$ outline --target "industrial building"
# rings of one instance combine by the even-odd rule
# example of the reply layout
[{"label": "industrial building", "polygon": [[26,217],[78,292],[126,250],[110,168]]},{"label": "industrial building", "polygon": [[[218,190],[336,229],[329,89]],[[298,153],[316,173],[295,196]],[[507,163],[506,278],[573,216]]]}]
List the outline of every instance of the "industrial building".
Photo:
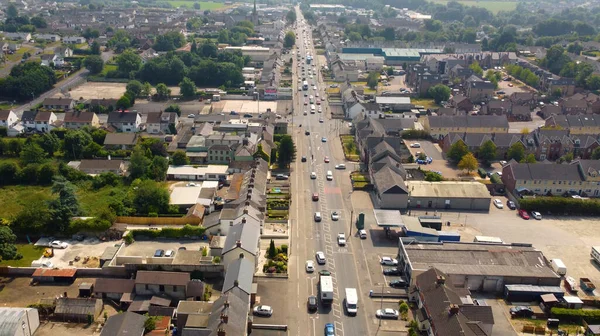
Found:
[{"label": "industrial building", "polygon": [[398,256],[399,268],[410,282],[419,274],[433,267],[447,274],[456,286],[466,288],[473,291],[502,293],[507,285],[559,286],[561,278],[549,267],[543,254],[529,244],[495,244],[452,242],[424,242],[405,244],[400,239]]},{"label": "industrial building", "polygon": [[27,336],[34,335],[40,324],[38,310],[34,308],[18,308],[2,307],[0,310],[0,335],[7,336]]},{"label": "industrial building", "polygon": [[389,48],[367,47],[346,47],[341,49],[343,54],[367,54],[377,56],[381,56],[385,59],[385,64],[389,66],[394,65],[402,65],[405,63],[420,62],[422,55],[439,54],[443,54],[443,49],[425,49],[403,48]]},{"label": "industrial building", "polygon": [[474,210],[485,211],[489,211],[491,200],[490,193],[484,184],[477,182],[456,182],[452,181],[444,182],[408,181],[406,183],[409,192],[408,203],[408,208],[437,209]]}]

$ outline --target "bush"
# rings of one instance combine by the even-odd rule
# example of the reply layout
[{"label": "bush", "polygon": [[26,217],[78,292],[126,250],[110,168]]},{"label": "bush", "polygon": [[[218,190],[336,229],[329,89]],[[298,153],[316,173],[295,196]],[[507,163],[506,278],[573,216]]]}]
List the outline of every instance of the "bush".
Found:
[{"label": "bush", "polygon": [[487,172],[482,168],[478,168],[478,170],[477,171],[480,177],[485,179],[487,176]]},{"label": "bush", "polygon": [[600,201],[593,199],[577,199],[569,197],[541,197],[522,199],[519,202],[521,208],[525,210],[532,211],[559,213],[585,215],[600,215]]},{"label": "bush", "polygon": [[440,173],[429,171],[425,171],[425,181],[436,182],[443,181],[444,179]]},{"label": "bush", "polygon": [[69,225],[69,230],[71,233],[88,232],[103,232],[109,229],[113,225],[110,221],[98,218],[91,218],[87,219],[73,219]]},{"label": "bush", "polygon": [[579,324],[584,320],[588,323],[595,324],[600,322],[600,311],[598,310],[569,309],[565,308],[559,308],[555,307],[551,309],[551,313],[552,317],[560,319],[561,323],[568,322]]},{"label": "bush", "polygon": [[502,184],[502,182],[500,176],[497,174],[492,174],[490,178],[490,181],[495,184]]},{"label": "bush", "polygon": [[426,139],[424,140],[431,139],[430,135],[427,131],[423,130],[406,130],[402,132],[401,137],[405,139]]},{"label": "bush", "polygon": [[187,224],[182,229],[176,228],[164,228],[160,230],[134,230],[130,231],[134,239],[141,237],[156,238],[174,238],[199,237],[203,235],[206,229],[201,226],[194,226]]},{"label": "bush", "polygon": [[133,235],[131,230],[123,237],[124,242],[128,245],[132,244],[134,241]]}]

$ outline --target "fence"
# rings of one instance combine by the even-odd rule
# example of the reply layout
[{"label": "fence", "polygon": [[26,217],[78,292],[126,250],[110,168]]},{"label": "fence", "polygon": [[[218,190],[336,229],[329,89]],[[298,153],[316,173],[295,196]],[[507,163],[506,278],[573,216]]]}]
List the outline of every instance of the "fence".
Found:
[{"label": "fence", "polygon": [[202,225],[202,219],[195,217],[142,217],[122,216],[118,216],[116,222],[119,223],[124,223],[130,225],[184,225],[188,224],[193,225]]}]

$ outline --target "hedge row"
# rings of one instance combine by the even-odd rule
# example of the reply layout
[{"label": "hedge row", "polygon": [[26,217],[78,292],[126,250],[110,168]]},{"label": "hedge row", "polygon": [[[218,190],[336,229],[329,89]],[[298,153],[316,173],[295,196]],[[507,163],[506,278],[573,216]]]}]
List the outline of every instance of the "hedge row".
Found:
[{"label": "hedge row", "polygon": [[539,197],[522,199],[519,201],[520,207],[525,210],[532,211],[546,212],[554,214],[567,214],[590,215],[600,215],[600,201],[593,199],[578,199],[567,197],[547,197],[543,196]]},{"label": "hedge row", "polygon": [[579,324],[584,320],[588,323],[595,324],[600,322],[600,310],[591,310],[575,309],[559,308],[555,307],[551,309],[551,315],[556,318],[560,319],[561,323],[566,322],[571,322]]},{"label": "hedge row", "polygon": [[431,139],[430,135],[427,131],[423,130],[406,130],[402,132],[401,137],[405,139]]},{"label": "hedge row", "polygon": [[201,226],[193,226],[188,224],[181,228],[165,228],[158,230],[134,230],[130,231],[133,238],[136,239],[140,237],[157,238],[177,238],[196,237],[200,237],[204,235],[206,229]]}]

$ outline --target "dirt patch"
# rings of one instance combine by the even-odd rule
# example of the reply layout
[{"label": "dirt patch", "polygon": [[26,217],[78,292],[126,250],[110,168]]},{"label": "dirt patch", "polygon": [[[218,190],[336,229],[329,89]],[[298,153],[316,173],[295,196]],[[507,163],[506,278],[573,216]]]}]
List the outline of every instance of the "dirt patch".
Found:
[{"label": "dirt patch", "polygon": [[39,284],[35,286],[30,285],[32,279],[28,277],[20,277],[16,278],[0,278],[0,302],[9,307],[23,307],[40,301],[40,299],[57,297],[62,295],[67,292],[68,297],[78,297],[78,286],[83,282],[90,282],[94,283],[96,279],[90,278],[80,278],[75,280],[73,284]]},{"label": "dirt patch", "polygon": [[35,334],[37,336],[73,335],[99,335],[101,331],[101,327],[99,323],[94,323],[90,325],[81,323],[74,323],[52,322],[42,322],[39,327]]}]

